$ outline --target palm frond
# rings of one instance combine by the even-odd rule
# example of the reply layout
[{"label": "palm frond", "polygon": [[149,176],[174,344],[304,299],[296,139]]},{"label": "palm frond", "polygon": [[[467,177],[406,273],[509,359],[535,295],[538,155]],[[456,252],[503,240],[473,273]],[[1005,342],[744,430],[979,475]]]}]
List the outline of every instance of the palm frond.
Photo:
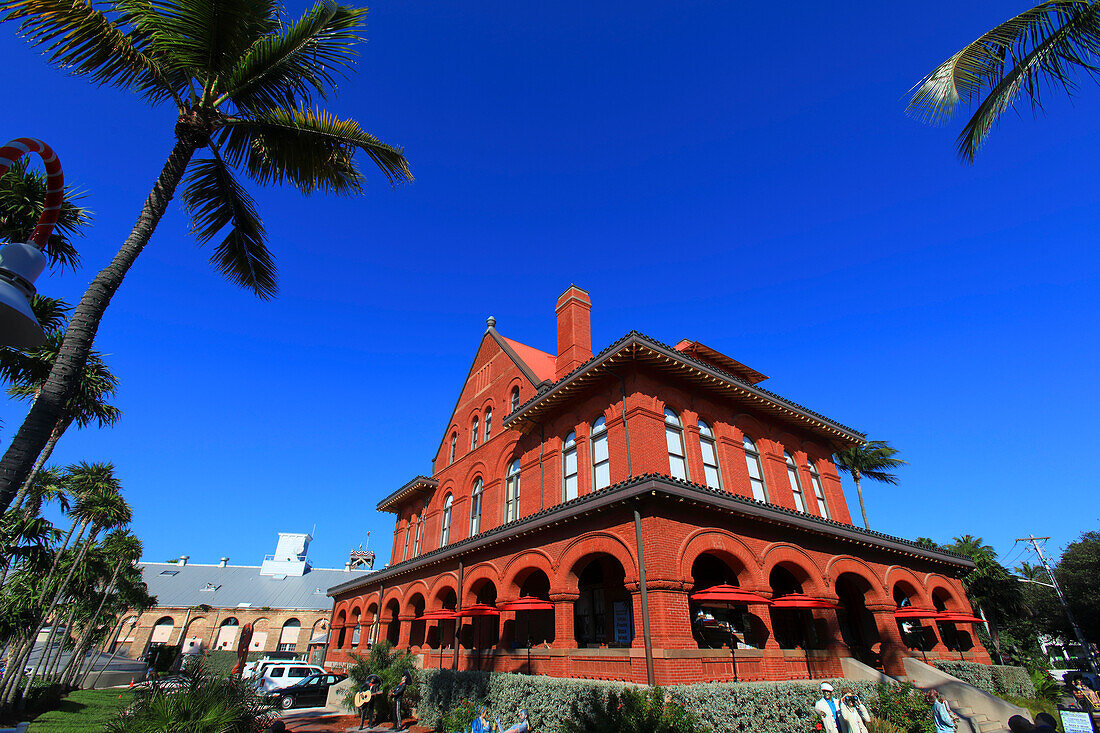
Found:
[{"label": "palm frond", "polygon": [[[151,40],[160,57],[179,74],[195,77],[204,88],[204,96],[214,93],[217,81],[232,70],[246,50],[260,38],[278,28],[277,6],[270,0],[153,0],[156,13],[148,18]],[[144,5],[151,6],[150,0],[140,0]]]},{"label": "palm frond", "polygon": [[400,148],[388,145],[361,129],[355,120],[342,120],[323,110],[275,109],[246,120],[232,120],[219,132],[227,160],[231,165],[242,165],[253,180],[263,185],[289,182],[307,195],[317,190],[349,195],[361,193],[365,179],[354,160],[356,150],[364,152],[384,174],[391,185],[412,180],[413,176]]},{"label": "palm frond", "polygon": [[99,83],[135,90],[154,102],[178,96],[178,90],[169,82],[145,47],[148,36],[127,26],[135,19],[127,13],[113,20],[87,0],[0,0],[0,15],[4,21],[20,21],[20,33],[27,36],[32,44],[43,47],[53,64],[77,75],[86,76]]},{"label": "palm frond", "polygon": [[[47,190],[45,174],[29,167],[30,158],[24,157],[16,161],[0,179],[0,241],[19,242],[28,241],[44,209]],[[60,216],[43,250],[51,266],[61,268],[70,267],[74,269],[80,265],[80,255],[71,240],[78,236],[83,236],[83,229],[91,220],[91,212],[78,206],[76,202],[82,197],[81,193],[66,186]]]},{"label": "palm frond", "polygon": [[243,56],[230,75],[225,96],[240,110],[253,113],[294,106],[309,107],[315,94],[323,99],[336,84],[335,74],[350,70],[355,55],[354,48],[363,38],[361,31],[367,10],[338,5],[330,0],[316,4],[282,34],[269,34],[259,39]]},{"label": "palm frond", "polygon": [[261,299],[269,299],[277,293],[277,279],[274,261],[264,241],[265,232],[252,199],[236,180],[225,163],[217,158],[196,160],[187,177],[183,200],[186,208],[192,217],[192,232],[202,245],[206,243],[227,226],[231,226],[230,231],[216,248],[210,260],[224,276],[242,286],[251,290]]},{"label": "palm frond", "polygon": [[984,99],[959,138],[959,156],[968,161],[988,135],[993,123],[1016,103],[1021,92],[1026,92],[1033,108],[1042,109],[1040,93],[1043,86],[1057,87],[1070,94],[1077,88],[1071,71],[1083,70],[1091,74],[1098,71],[1092,60],[1100,47],[1100,26],[1097,6],[1085,0],[1049,0],[1021,13],[990,30],[942,63],[912,89],[907,111],[927,122],[939,122],[953,114],[961,104],[970,105],[985,94]]}]

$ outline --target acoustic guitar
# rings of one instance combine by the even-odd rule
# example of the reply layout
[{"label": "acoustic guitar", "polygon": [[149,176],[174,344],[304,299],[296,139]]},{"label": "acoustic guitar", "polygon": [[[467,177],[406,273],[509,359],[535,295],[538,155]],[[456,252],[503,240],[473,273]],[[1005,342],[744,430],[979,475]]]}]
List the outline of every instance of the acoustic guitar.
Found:
[{"label": "acoustic guitar", "polygon": [[369,689],[365,691],[355,694],[354,702],[356,707],[361,707],[369,703],[373,696],[373,694]]}]

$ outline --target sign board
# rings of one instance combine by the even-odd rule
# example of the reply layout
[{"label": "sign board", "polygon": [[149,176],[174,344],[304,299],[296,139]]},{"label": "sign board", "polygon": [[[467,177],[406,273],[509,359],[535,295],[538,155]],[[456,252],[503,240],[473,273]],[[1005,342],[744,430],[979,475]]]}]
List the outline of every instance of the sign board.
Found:
[{"label": "sign board", "polygon": [[632,642],[631,623],[631,617],[628,611],[626,603],[617,601],[613,603],[614,615],[614,638],[616,643],[624,644],[628,644]]},{"label": "sign board", "polygon": [[1088,712],[1084,712],[1064,709],[1060,707],[1059,712],[1062,723],[1062,727],[1065,733],[1097,733],[1091,716]]}]

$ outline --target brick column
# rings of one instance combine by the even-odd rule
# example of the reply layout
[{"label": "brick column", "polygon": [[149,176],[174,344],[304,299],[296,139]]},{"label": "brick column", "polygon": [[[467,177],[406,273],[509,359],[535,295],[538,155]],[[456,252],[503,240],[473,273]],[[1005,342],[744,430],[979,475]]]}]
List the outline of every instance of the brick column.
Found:
[{"label": "brick column", "polygon": [[[851,656],[850,649],[844,641],[843,636],[840,630],[839,617],[839,608],[835,609],[829,609],[821,611],[824,619],[829,637],[826,641],[826,649],[832,654],[839,656]],[[839,600],[838,598],[827,598],[831,603],[837,604]]]},{"label": "brick column", "polygon": [[778,643],[775,639],[771,623],[770,606],[763,604],[749,604],[748,609],[749,613],[759,619],[759,623],[762,625],[767,637],[763,648],[769,650],[776,650],[780,649]]},{"label": "brick column", "polygon": [[874,615],[880,638],[880,655],[885,673],[894,676],[905,676],[903,658],[909,655],[894,615],[896,608],[893,604],[868,604],[867,609]]},{"label": "brick column", "polygon": [[[688,594],[682,581],[655,579],[650,578],[647,584],[650,624],[651,642],[654,648],[669,649],[689,649],[696,648],[696,643],[692,635]],[[631,594],[635,611],[635,638],[632,646],[644,648],[639,582],[625,584]]]},{"label": "brick column", "polygon": [[555,620],[555,639],[552,645],[553,648],[572,649],[576,648],[574,625],[574,603],[579,597],[579,593],[574,592],[559,593],[550,593],[550,598],[555,604],[554,612]]},{"label": "brick column", "polygon": [[415,617],[411,615],[398,615],[399,627],[399,633],[397,649],[408,649],[410,645],[411,628],[411,624]]}]

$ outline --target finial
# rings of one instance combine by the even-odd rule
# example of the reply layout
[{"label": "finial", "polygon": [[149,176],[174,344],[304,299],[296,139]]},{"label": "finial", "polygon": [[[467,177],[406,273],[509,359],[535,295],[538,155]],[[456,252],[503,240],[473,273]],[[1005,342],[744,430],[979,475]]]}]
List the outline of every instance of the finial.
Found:
[{"label": "finial", "polygon": [[487,327],[491,328],[495,327],[496,323],[496,319],[492,316],[489,316],[486,321]]}]

